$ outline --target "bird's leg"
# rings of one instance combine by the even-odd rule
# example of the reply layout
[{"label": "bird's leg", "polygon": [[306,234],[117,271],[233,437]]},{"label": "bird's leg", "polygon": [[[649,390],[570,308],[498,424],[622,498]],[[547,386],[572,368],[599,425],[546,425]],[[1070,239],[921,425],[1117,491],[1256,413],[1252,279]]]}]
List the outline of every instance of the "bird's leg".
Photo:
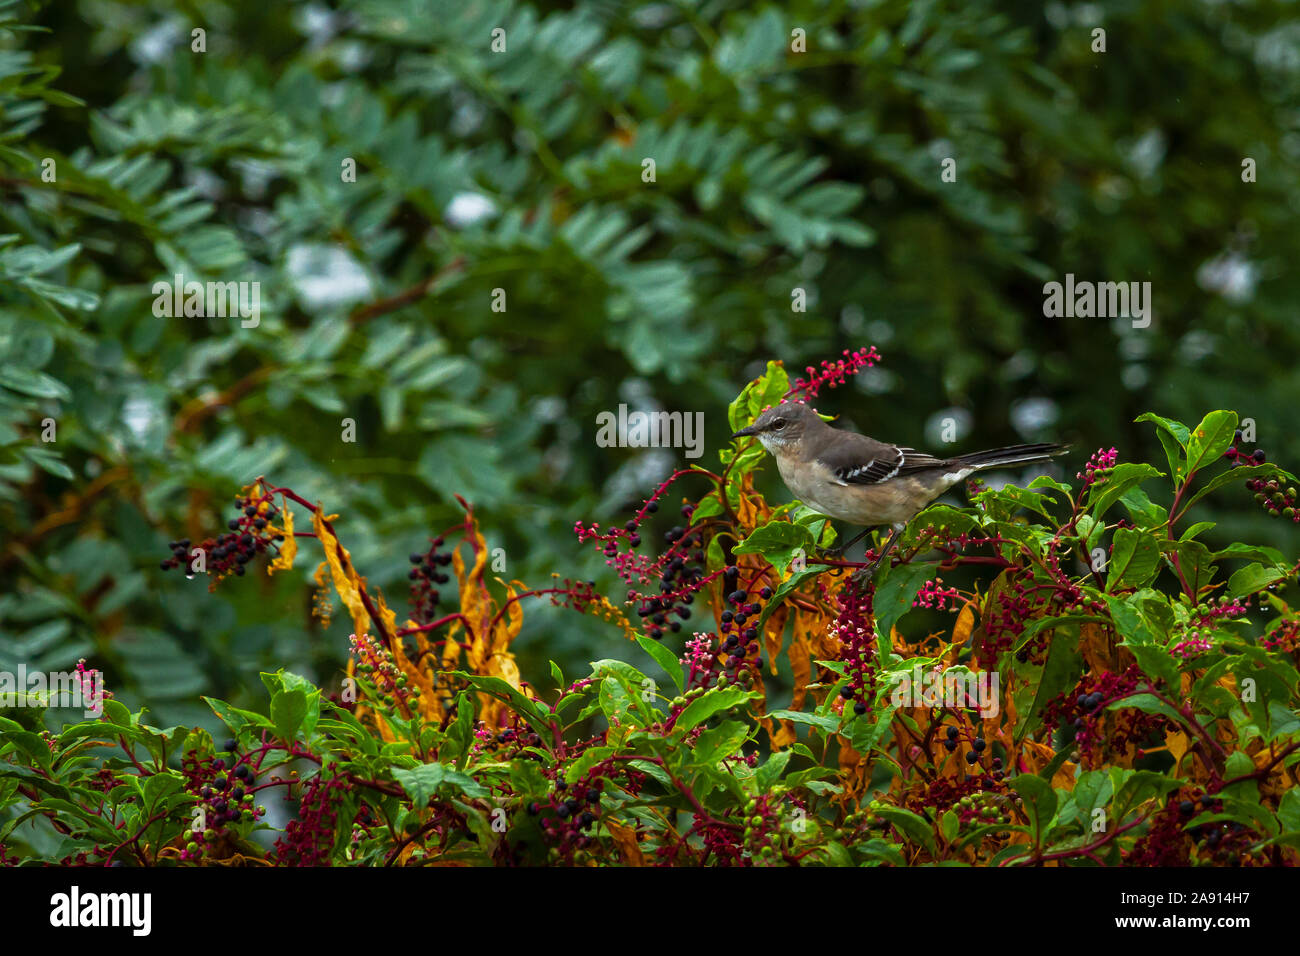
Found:
[{"label": "bird's leg", "polygon": [[888,556],[893,549],[903,529],[899,527],[895,527],[878,556],[867,566],[855,572],[851,579],[856,584],[861,584],[870,577],[878,567]]},{"label": "bird's leg", "polygon": [[847,549],[860,540],[870,531],[870,528],[865,528],[847,542],[831,549],[827,549],[822,552],[823,556],[832,557],[840,557]]}]

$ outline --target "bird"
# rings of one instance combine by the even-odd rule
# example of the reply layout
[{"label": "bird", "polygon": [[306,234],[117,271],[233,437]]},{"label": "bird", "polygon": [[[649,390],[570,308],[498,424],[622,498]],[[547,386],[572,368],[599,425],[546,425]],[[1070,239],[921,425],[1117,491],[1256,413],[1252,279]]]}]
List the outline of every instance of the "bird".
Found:
[{"label": "bird", "polygon": [[1046,461],[1069,450],[1067,443],[1042,443],[1015,445],[944,458],[936,457],[907,446],[892,444],[830,425],[808,404],[798,401],[785,401],[761,411],[752,424],[733,433],[732,439],[754,436],[775,459],[786,488],[807,507],[829,518],[863,527],[863,531],[837,550],[841,552],[875,527],[890,526],[891,534],[876,559],[853,576],[856,582],[864,581],[889,554],[909,521],[947,490],[974,472],[1000,467]]}]

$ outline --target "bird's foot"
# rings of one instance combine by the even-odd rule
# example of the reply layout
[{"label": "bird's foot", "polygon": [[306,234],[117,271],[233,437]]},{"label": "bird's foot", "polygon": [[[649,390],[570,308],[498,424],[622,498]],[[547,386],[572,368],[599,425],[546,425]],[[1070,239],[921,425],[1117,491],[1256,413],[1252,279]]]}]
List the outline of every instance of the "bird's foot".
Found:
[{"label": "bird's foot", "polygon": [[850,579],[852,583],[860,587],[870,579],[881,563],[884,557],[883,553],[882,555],[878,556],[868,564],[854,572]]}]

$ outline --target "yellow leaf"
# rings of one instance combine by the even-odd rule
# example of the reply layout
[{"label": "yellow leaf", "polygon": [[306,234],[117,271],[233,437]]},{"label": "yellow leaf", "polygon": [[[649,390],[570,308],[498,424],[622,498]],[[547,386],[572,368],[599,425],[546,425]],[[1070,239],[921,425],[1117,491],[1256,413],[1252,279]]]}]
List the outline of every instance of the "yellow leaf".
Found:
[{"label": "yellow leaf", "polygon": [[294,534],[292,510],[286,504],[282,510],[284,525],[283,530],[274,528],[270,529],[282,539],[278,554],[267,568],[268,575],[272,575],[279,570],[288,570],[292,568],[297,549],[297,542]]},{"label": "yellow leaf", "polygon": [[334,588],[352,616],[355,634],[361,636],[369,632],[369,617],[360,596],[360,585],[348,553],[335,536],[326,526],[318,507],[313,513],[313,528],[324,549]]},{"label": "yellow leaf", "polygon": [[624,863],[634,867],[641,867],[645,865],[644,857],[637,841],[635,828],[624,826],[608,819],[601,820],[609,831]]},{"label": "yellow leaf", "polygon": [[968,603],[963,608],[959,615],[952,634],[952,642],[956,645],[963,645],[969,637],[973,628],[975,620],[975,615],[972,604]]},{"label": "yellow leaf", "polygon": [[1175,770],[1182,758],[1189,748],[1189,741],[1187,735],[1180,731],[1178,732],[1171,732],[1166,734],[1166,744],[1170,753],[1175,758]]},{"label": "yellow leaf", "polygon": [[322,627],[328,628],[332,617],[333,609],[328,590],[328,586],[326,578],[328,573],[328,562],[322,561],[318,566],[313,576],[318,587],[315,593],[313,603],[313,615],[321,621]]}]

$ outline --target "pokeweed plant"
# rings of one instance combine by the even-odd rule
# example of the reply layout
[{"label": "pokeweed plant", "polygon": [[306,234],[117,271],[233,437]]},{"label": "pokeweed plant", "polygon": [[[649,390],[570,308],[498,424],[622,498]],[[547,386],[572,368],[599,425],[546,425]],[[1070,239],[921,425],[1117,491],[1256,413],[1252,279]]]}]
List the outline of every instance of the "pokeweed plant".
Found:
[{"label": "pokeweed plant", "polygon": [[[268,574],[293,567],[303,537],[320,547],[315,612],[327,621],[337,599],[352,621],[350,664],[329,693],[292,672],[263,673],[269,703],[262,713],[207,700],[226,730],[220,743],[202,728],[155,728],[109,696],[99,717],[44,730],[39,704],[0,716],[0,862],[105,865],[1196,865],[1294,865],[1300,858],[1298,665],[1300,619],[1281,595],[1299,566],[1276,549],[1237,542],[1212,550],[1192,509],[1207,495],[1246,489],[1268,513],[1295,523],[1296,477],[1246,447],[1234,412],[1216,410],[1194,427],[1147,413],[1167,456],[1163,468],[1099,449],[1069,483],[1043,474],[1022,487],[969,485],[970,507],[936,503],[913,520],[889,562],[860,587],[850,577],[862,563],[830,556],[836,533],[825,518],[796,503],[773,505],[754,486],[763,453],[752,441],[723,450],[719,470],[677,470],[619,527],[576,524],[578,541],[600,549],[620,580],[617,598],[588,582],[558,578],[544,589],[488,578],[488,551],[473,510],[411,557],[408,619],[400,625],[386,595],[366,583],[322,507],[264,479],[241,492],[226,530],[201,542],[177,541],[161,569],[183,568],[223,587],[265,560]],[[511,649],[532,599],[603,618],[629,649],[570,681],[553,663],[547,686],[521,675]],[[733,430],[777,400],[837,385],[881,357],[864,348],[792,382],[776,361],[729,406]],[[292,819],[276,830],[267,808],[287,800]],[[680,487],[680,518],[666,519],[672,489]],[[294,508],[305,511],[312,530],[295,530]]]}]

